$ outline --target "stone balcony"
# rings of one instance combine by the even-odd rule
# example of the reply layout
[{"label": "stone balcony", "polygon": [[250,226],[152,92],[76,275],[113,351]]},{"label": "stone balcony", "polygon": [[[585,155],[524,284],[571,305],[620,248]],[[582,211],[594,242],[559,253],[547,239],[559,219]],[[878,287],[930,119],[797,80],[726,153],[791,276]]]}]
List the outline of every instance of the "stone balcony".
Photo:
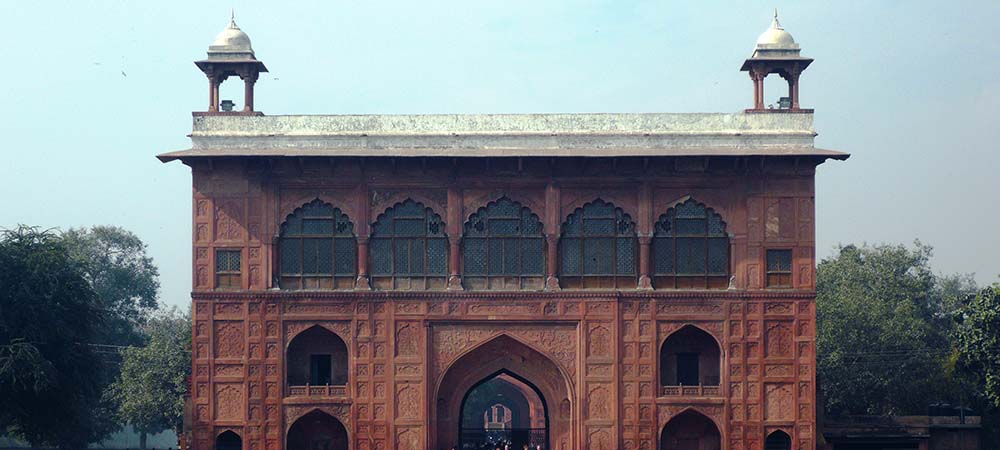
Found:
[{"label": "stone balcony", "polygon": [[347,397],[347,387],[344,385],[307,385],[287,386],[287,396],[290,397]]}]

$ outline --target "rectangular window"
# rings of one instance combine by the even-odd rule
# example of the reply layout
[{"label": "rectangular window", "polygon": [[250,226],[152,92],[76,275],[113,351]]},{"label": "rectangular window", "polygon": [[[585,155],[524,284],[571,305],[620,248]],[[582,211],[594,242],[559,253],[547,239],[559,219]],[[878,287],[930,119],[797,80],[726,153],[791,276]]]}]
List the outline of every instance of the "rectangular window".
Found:
[{"label": "rectangular window", "polygon": [[769,288],[788,288],[792,287],[792,251],[789,249],[771,249],[766,252],[767,265],[766,269],[767,281],[766,286]]},{"label": "rectangular window", "polygon": [[327,354],[314,354],[310,356],[310,385],[328,385],[332,384],[332,374],[331,355]]},{"label": "rectangular window", "polygon": [[223,289],[239,289],[241,286],[241,250],[221,250],[216,250],[215,266],[216,270],[216,287]]},{"label": "rectangular window", "polygon": [[699,353],[676,353],[677,382],[679,385],[690,386],[695,386],[699,385]]}]

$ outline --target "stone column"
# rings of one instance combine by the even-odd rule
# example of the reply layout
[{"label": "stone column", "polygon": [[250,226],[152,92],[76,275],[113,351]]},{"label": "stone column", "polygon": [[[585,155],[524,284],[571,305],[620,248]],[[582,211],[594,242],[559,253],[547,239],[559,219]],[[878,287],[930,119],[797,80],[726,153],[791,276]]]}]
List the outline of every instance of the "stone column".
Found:
[{"label": "stone column", "polygon": [[649,233],[639,233],[638,237],[639,247],[639,276],[637,289],[642,290],[652,290],[651,276],[651,272],[650,268],[651,264],[651,247],[652,235]]},{"label": "stone column", "polygon": [[244,79],[244,112],[250,112],[254,110],[254,88],[256,77],[249,76]]},{"label": "stone column", "polygon": [[652,186],[649,181],[644,181],[640,186],[638,198],[637,237],[639,248],[639,262],[638,267],[639,275],[637,288],[641,290],[652,290],[650,271],[650,246],[654,222],[653,224]]},{"label": "stone column", "polygon": [[367,270],[368,266],[368,251],[369,237],[366,235],[357,237],[357,276],[355,286],[355,290],[371,290],[370,282]]},{"label": "stone column", "polygon": [[370,234],[370,198],[368,187],[363,181],[357,188],[356,193],[356,201],[358,205],[357,212],[358,218],[353,221],[356,225],[357,241],[357,276],[355,285],[355,289],[364,291],[371,290],[370,279],[368,273],[369,242]]},{"label": "stone column", "polygon": [[755,109],[758,110],[765,110],[764,89],[764,81],[766,77],[766,73],[758,72],[757,74],[756,83],[757,89]]},{"label": "stone column", "polygon": [[449,246],[449,276],[447,284],[447,290],[462,290],[463,288],[460,274],[461,254],[461,243],[463,219],[462,217],[463,205],[462,193],[457,186],[453,185],[448,187],[447,198],[447,216],[448,220],[446,224]]},{"label": "stone column", "polygon": [[219,81],[214,75],[209,75],[209,112],[218,112],[219,108]]},{"label": "stone column", "polygon": [[799,73],[795,72],[790,79],[789,83],[790,87],[791,107],[792,110],[800,110],[799,93],[799,82],[798,84]]},{"label": "stone column", "polygon": [[560,234],[561,223],[560,210],[560,192],[559,187],[550,182],[546,187],[545,194],[545,214],[544,227],[547,246],[546,253],[546,271],[545,290],[560,290],[558,276],[558,245]]}]

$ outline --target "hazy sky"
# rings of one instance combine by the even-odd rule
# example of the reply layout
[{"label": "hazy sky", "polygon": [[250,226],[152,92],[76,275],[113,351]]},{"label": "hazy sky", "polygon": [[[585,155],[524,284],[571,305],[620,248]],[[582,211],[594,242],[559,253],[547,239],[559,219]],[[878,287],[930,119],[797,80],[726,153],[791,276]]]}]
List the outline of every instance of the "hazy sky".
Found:
[{"label": "hazy sky", "polygon": [[[230,7],[235,7],[238,25],[250,35],[257,55],[272,70],[257,83],[256,108],[270,114],[610,112],[734,112],[752,105],[751,81],[739,68],[778,6],[781,22],[814,61],[801,78],[802,106],[815,108],[816,146],[852,153],[848,162],[828,162],[819,167],[817,179],[817,253],[827,257],[836,243],[921,241],[935,246],[934,268],[941,273],[975,272],[980,283],[995,281],[1000,269],[1000,210],[996,196],[1000,190],[1000,2],[996,1],[641,1],[275,1],[63,2],[6,0],[0,3],[0,130],[3,136],[0,165],[0,228],[22,223],[61,228],[113,223],[135,231],[147,244],[161,271],[162,301],[186,306],[190,289],[190,171],[181,163],[160,164],[153,155],[188,147],[192,111],[207,107],[207,80],[191,62],[204,57],[208,44],[227,24]],[[781,79],[771,76],[766,100],[773,103],[780,94]],[[230,80],[222,97],[242,99],[240,84]]]}]

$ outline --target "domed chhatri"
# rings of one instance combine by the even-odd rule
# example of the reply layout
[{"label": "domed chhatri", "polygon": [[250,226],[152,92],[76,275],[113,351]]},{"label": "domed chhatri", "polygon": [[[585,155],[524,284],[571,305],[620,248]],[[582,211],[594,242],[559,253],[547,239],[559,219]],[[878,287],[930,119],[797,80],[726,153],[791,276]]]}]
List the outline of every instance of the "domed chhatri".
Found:
[{"label": "domed chhatri", "polygon": [[[258,115],[253,106],[254,90],[254,85],[260,73],[268,71],[263,62],[256,59],[249,36],[237,26],[235,22],[234,13],[231,13],[230,23],[215,39],[209,47],[206,59],[194,62],[205,73],[209,80],[209,107],[207,112],[198,114],[247,114]],[[222,103],[220,112],[219,86],[230,76],[237,76],[243,80],[245,85],[244,94],[244,106],[242,111],[233,111],[233,102],[228,100]]]},{"label": "domed chhatri", "polygon": [[[752,56],[745,61],[740,71],[747,71],[754,83],[754,107],[747,112],[812,112],[799,108],[798,81],[799,76],[813,60],[800,55],[800,47],[778,21],[777,10],[775,10],[774,16],[769,28],[758,37]],[[788,82],[788,97],[781,97],[777,102],[778,108],[769,107],[765,109],[764,92],[764,78],[770,73],[776,73]]]},{"label": "domed chhatri", "polygon": [[778,19],[777,10],[775,10],[774,16],[770,27],[759,36],[756,42],[756,47],[753,57],[766,56],[770,55],[775,57],[779,54],[786,55],[798,55],[800,49],[799,45],[795,42],[791,34],[782,27]]},{"label": "domed chhatri", "polygon": [[208,54],[208,59],[254,59],[254,54],[249,36],[236,25],[235,20],[234,13],[231,13],[231,19],[229,25],[221,32],[217,35],[215,39],[209,47]]}]

